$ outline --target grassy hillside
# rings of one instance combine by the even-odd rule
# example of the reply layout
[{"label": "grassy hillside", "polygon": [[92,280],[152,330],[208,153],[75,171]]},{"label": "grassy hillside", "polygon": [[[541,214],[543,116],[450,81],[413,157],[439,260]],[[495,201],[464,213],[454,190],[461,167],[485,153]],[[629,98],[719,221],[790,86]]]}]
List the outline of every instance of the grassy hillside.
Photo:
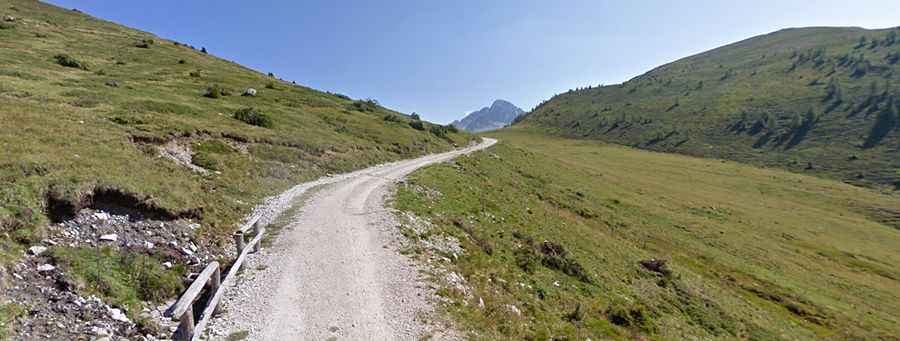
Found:
[{"label": "grassy hillside", "polygon": [[595,139],[654,150],[729,159],[821,175],[858,184],[893,190],[900,186],[900,121],[897,107],[900,103],[900,29],[868,30],[857,28],[802,28],[783,30],[749,39],[666,64],[619,85],[583,88],[559,95],[540,105],[520,123],[540,127],[566,136]]},{"label": "grassy hillside", "polygon": [[[823,339],[896,339],[900,331],[900,273],[895,265],[900,259],[900,198],[830,180],[777,170],[764,169],[733,162],[644,151],[592,141],[555,138],[518,128],[492,133],[502,141],[486,152],[415,172],[397,195],[396,207],[432,220],[432,229],[406,229],[404,233],[423,242],[410,250],[436,260],[461,275],[468,290],[451,283],[440,292],[451,299],[448,309],[472,339],[582,340],[615,339],[673,340],[696,339],[806,340]],[[450,235],[460,241],[464,254],[433,249]]]},{"label": "grassy hillside", "polygon": [[[118,197],[120,202],[158,219],[193,218],[202,222],[201,237],[226,237],[241,217],[260,199],[301,181],[379,163],[447,149],[467,141],[471,137],[412,119],[368,101],[360,101],[295,85],[215,57],[205,51],[73,11],[33,1],[2,1],[0,15],[13,17],[0,23],[0,217],[9,250],[11,240],[28,244],[41,238],[41,228],[53,219],[63,220],[101,195]],[[246,88],[256,88],[257,96],[241,96]]]}]

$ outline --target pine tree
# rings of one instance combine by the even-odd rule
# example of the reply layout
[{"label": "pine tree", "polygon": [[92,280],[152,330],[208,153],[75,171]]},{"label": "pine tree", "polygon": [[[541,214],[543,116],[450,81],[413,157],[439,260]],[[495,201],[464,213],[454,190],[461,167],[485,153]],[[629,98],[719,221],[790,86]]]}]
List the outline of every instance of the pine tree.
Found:
[{"label": "pine tree", "polygon": [[842,101],[840,89],[837,83],[833,77],[831,77],[826,88],[827,93],[826,96],[825,101],[829,101],[833,100],[837,102],[841,102]]},{"label": "pine tree", "polygon": [[795,114],[792,118],[791,123],[791,129],[795,130],[800,128],[802,126],[803,120],[799,114]]},{"label": "pine tree", "polygon": [[807,128],[812,126],[818,119],[818,115],[814,112],[812,108],[810,108],[806,113],[804,117],[802,125]]},{"label": "pine tree", "polygon": [[879,143],[885,136],[898,126],[898,122],[899,120],[894,98],[892,95],[879,112],[869,135],[864,143],[864,147],[869,148],[873,147]]},{"label": "pine tree", "polygon": [[765,125],[768,131],[773,132],[777,130],[777,122],[774,116],[775,115],[772,115],[766,114],[766,118]]}]

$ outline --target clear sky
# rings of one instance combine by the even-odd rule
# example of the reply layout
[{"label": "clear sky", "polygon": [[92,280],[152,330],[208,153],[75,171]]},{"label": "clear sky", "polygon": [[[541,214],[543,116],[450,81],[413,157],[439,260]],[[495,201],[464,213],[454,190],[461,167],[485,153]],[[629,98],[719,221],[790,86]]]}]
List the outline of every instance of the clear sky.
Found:
[{"label": "clear sky", "polygon": [[386,106],[407,113],[415,111],[428,120],[445,123],[502,97],[527,110],[557,93],[581,86],[619,83],[666,62],[757,35],[789,27],[818,26],[862,26],[870,29],[900,26],[900,1],[896,0],[764,0],[642,1],[438,0],[398,1],[336,0],[220,1],[196,0],[117,1],[111,0],[50,0],[61,7],[80,9],[86,13],[199,47],[206,47],[211,53],[263,72],[274,72],[278,77],[323,90],[342,93],[355,98],[374,98]]}]

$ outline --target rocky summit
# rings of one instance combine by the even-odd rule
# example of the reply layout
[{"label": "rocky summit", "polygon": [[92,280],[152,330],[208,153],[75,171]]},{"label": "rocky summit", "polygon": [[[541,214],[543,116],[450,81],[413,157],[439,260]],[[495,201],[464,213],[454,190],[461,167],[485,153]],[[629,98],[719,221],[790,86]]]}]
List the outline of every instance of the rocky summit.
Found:
[{"label": "rocky summit", "polygon": [[454,126],[469,132],[480,132],[499,129],[507,126],[512,123],[515,119],[524,113],[524,111],[508,101],[498,99],[494,101],[492,105],[470,113],[460,120],[450,123]]}]

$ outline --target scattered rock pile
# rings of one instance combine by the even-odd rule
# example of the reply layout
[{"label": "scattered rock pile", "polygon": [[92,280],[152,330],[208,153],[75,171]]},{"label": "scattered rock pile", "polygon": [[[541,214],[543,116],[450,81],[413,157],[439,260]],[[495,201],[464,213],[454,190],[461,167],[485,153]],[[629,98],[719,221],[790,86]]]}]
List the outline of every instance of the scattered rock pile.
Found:
[{"label": "scattered rock pile", "polygon": [[108,246],[118,248],[145,249],[151,254],[161,255],[167,262],[187,264],[194,270],[201,270],[210,261],[225,256],[224,252],[209,245],[202,247],[192,238],[200,225],[189,220],[166,221],[136,220],[126,215],[115,215],[101,211],[84,210],[73,219],[50,227],[50,233],[53,237],[45,242],[53,245],[58,244],[72,247],[87,246]]},{"label": "scattered rock pile", "polygon": [[[123,307],[111,306],[95,295],[82,296],[84,283],[78,283],[65,273],[65,267],[54,263],[50,255],[55,247],[111,247],[123,252],[138,252],[154,255],[166,269],[182,263],[189,270],[184,283],[190,275],[199,271],[211,260],[230,256],[223,250],[211,245],[200,245],[192,238],[200,225],[189,220],[164,221],[138,220],[132,217],[91,210],[82,210],[74,219],[49,226],[47,236],[40,244],[27,247],[24,257],[11,267],[7,286],[0,292],[0,304],[14,304],[24,309],[12,324],[14,338],[23,340],[40,339],[74,340],[79,339],[108,339],[153,340],[170,337],[176,326],[161,315],[172,302],[158,306],[145,302],[143,310],[136,314],[127,314]],[[133,321],[127,316],[140,316],[139,321]]]}]

